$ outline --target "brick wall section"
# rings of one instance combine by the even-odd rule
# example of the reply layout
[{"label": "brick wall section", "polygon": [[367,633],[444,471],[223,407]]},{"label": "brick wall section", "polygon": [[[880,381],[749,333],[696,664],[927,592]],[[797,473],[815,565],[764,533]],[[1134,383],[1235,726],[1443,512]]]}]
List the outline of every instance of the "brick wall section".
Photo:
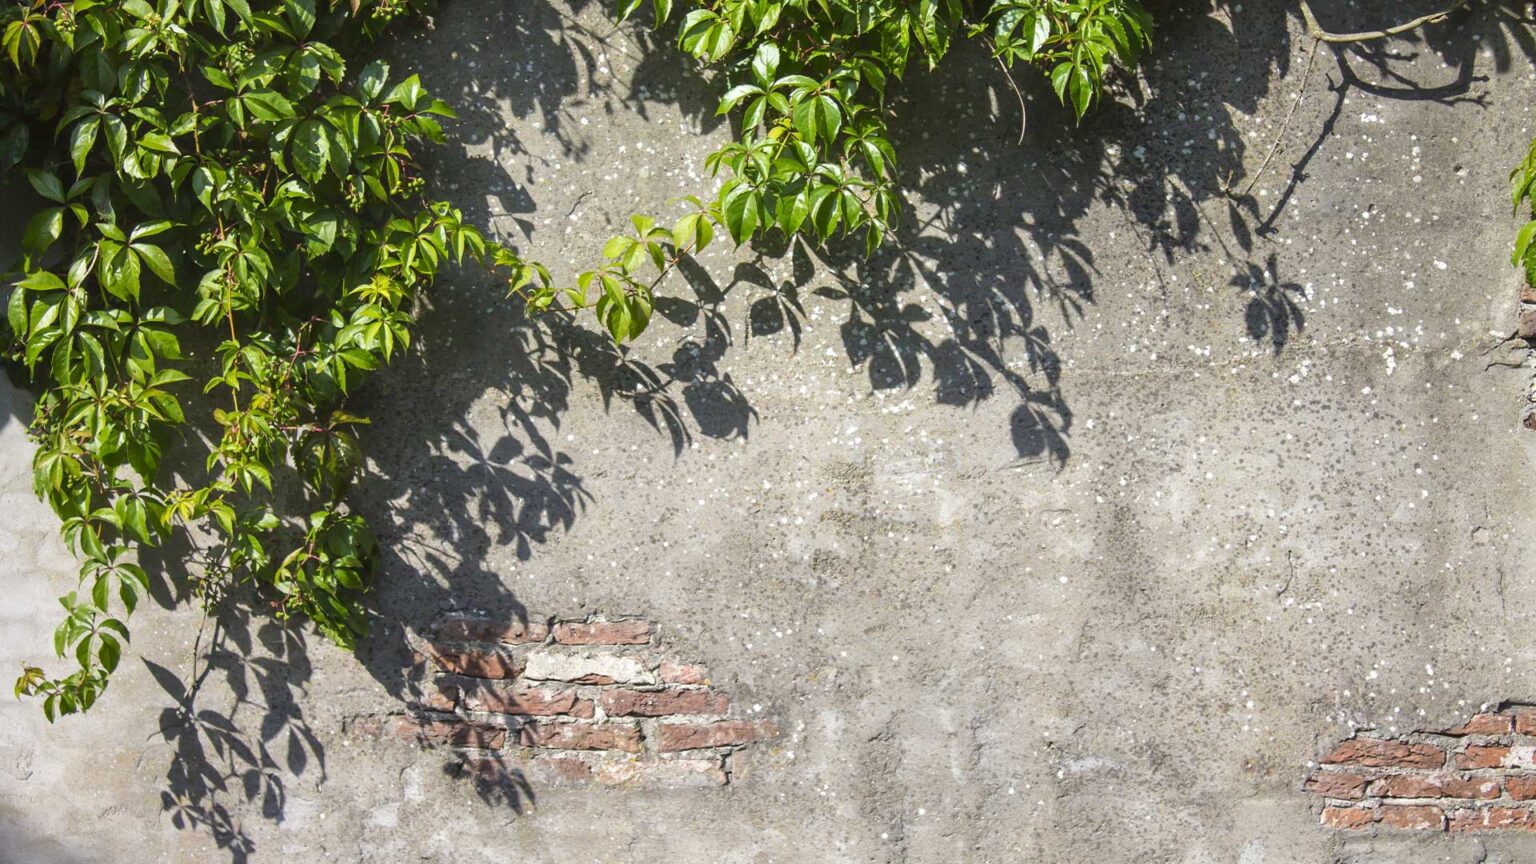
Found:
[{"label": "brick wall section", "polygon": [[[1517,307],[1515,336],[1525,341],[1528,351],[1536,348],[1536,289],[1529,285],[1522,279],[1518,296]],[[1532,382],[1527,388],[1526,403],[1522,413],[1522,423],[1528,429],[1536,431],[1536,382]]]},{"label": "brick wall section", "polygon": [[548,786],[596,785],[633,788],[679,788],[723,786],[730,782],[732,755],[778,733],[776,724],[735,707],[728,695],[713,687],[703,666],[683,661],[663,649],[652,621],[630,617],[512,622],[477,615],[455,614],[439,618],[425,636],[417,658],[424,684],[417,700],[402,713],[353,717],[346,723],[350,734],[449,750],[467,773],[481,779],[514,771],[519,781]]},{"label": "brick wall section", "polygon": [[1323,756],[1305,783],[1305,789],[1323,798],[1321,821],[1326,827],[1354,831],[1472,832],[1497,831],[1536,832],[1536,705],[1505,705],[1496,710],[1478,713],[1459,725],[1439,730],[1421,730],[1390,738],[1363,733],[1341,742]]}]

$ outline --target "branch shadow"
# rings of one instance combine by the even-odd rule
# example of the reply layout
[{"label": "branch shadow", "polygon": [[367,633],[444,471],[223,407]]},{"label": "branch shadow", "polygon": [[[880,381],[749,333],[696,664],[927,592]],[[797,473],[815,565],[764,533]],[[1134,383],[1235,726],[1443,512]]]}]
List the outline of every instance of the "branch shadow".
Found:
[{"label": "branch shadow", "polygon": [[[1119,214],[1150,261],[1165,263],[1216,244],[1232,263],[1233,312],[1251,339],[1277,353],[1306,325],[1298,293],[1264,244],[1340,116],[1348,88],[1389,98],[1476,101],[1478,44],[1493,51],[1499,70],[1536,51],[1526,31],[1484,22],[1476,46],[1452,29],[1426,31],[1420,44],[1454,66],[1451,83],[1420,85],[1399,68],[1415,59],[1411,39],[1338,52],[1334,108],[1291,171],[1278,203],[1261,219],[1258,199],[1232,201],[1226,193],[1253,159],[1236,119],[1255,114],[1274,85],[1293,71],[1293,10],[1280,0],[1215,3],[1170,3],[1162,10],[1159,44],[1200,48],[1154,54],[1142,77],[1115,82],[1117,97],[1076,126],[1041,81],[1023,82],[1030,135],[1019,145],[1016,101],[988,56],[973,44],[962,47],[934,75],[909,77],[891,107],[893,132],[913,206],[890,246],[867,258],[851,245],[762,244],[721,279],[693,264],[681,271],[692,296],[662,297],[657,324],[677,331],[671,357],[651,366],[575,322],[555,316],[531,322],[491,281],[466,274],[442,282],[420,314],[420,344],[357,400],[375,424],[365,436],[371,465],[353,500],[377,532],[383,554],[370,635],[358,653],[364,668],[391,697],[408,704],[424,697],[412,635],[444,611],[471,610],[526,622],[529,616],[498,567],[535,557],[538,547],[581,520],[595,498],[560,434],[576,386],[595,386],[606,408],[636,411],[680,455],[697,437],[746,439],[758,413],[722,362],[739,338],[801,348],[810,297],[837,305],[841,352],[874,391],[930,389],[936,403],[965,411],[1000,397],[1011,401],[1008,433],[1018,460],[1062,468],[1072,457],[1073,410],[1060,332],[1080,324],[1113,263],[1094,250],[1095,213]],[[424,45],[449,59],[434,65],[425,83],[460,110],[456,136],[490,155],[439,153],[433,166],[440,195],[461,200],[468,219],[510,243],[533,236],[537,152],[505,116],[528,120],[570,161],[590,157],[576,111],[635,112],[666,99],[708,130],[717,88],[693,74],[665,37],[630,28],[623,43],[590,24],[589,3],[509,9],[467,0],[449,0]],[[239,821],[249,808],[281,823],[291,777],[326,770],[325,735],[310,728],[300,704],[311,674],[304,634],[260,619],[261,599],[243,596],[213,621],[206,662],[186,682],[168,667],[144,661],[168,699],[158,731],[173,753],[161,802],[177,827],[206,831],[236,863],[248,860],[256,846]],[[520,811],[534,796],[515,766],[457,764],[444,769],[470,776],[482,801]],[[1405,13],[1397,5],[1373,1],[1327,26],[1372,26]],[[607,76],[604,51],[642,51],[635,80],[620,87]],[[154,595],[163,606],[185,600],[187,588],[167,582]],[[1214,201],[1227,209],[1227,227],[1219,228],[1204,209]],[[186,549],[169,548],[155,563],[169,572]],[[203,689],[210,680],[230,694],[227,706]]]},{"label": "branch shadow", "polygon": [[[1429,102],[1447,106],[1469,103],[1485,109],[1490,107],[1486,91],[1474,91],[1475,85],[1488,83],[1490,75],[1477,73],[1480,50],[1493,54],[1493,72],[1507,72],[1519,55],[1528,63],[1536,58],[1536,31],[1525,4],[1514,0],[1499,0],[1482,7],[1462,7],[1443,21],[1386,39],[1354,43],[1321,43],[1332,58],[1334,69],[1323,73],[1327,91],[1333,96],[1332,106],[1301,155],[1292,161],[1283,188],[1262,219],[1260,202],[1250,194],[1234,198],[1234,206],[1258,221],[1252,233],[1266,237],[1272,236],[1298,186],[1308,178],[1307,167],[1331,137],[1350,94],[1358,93],[1392,101]],[[1334,32],[1356,32],[1383,27],[1443,7],[1439,2],[1353,4],[1342,8],[1329,8],[1321,26]],[[1440,69],[1430,73],[1423,72],[1429,58],[1439,62]],[[1310,41],[1303,31],[1302,42]]]}]

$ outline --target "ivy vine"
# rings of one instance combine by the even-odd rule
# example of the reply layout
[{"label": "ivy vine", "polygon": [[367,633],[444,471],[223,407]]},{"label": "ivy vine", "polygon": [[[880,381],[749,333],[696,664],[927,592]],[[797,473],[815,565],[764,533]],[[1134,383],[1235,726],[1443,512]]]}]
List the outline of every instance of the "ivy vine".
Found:
[{"label": "ivy vine", "polygon": [[[599,264],[558,285],[548,269],[489,239],[449,204],[426,197],[417,148],[444,140],[443,120],[454,113],[413,75],[399,79],[383,62],[360,60],[392,20],[417,11],[408,0],[22,0],[0,12],[0,181],[27,182],[43,202],[25,226],[17,269],[5,278],[8,351],[38,393],[32,429],[36,492],[52,506],[81,568],[52,645],[68,671],[24,667],[16,695],[39,697],[48,719],[90,708],[104,690],[129,638],[128,618],[149,588],[138,552],[177,537],[197,550],[184,575],[198,601],[214,607],[238,586],[257,586],[279,620],[306,620],[341,647],[353,647],[366,631],[363,604],[378,557],[373,532],[347,502],[363,464],[356,430],[368,420],[348,409],[359,382],[410,348],[417,301],[445,266],[467,264],[495,271],[532,311],[587,311],[620,344],[647,329],[658,291],[678,265],[723,236],[740,245],[773,232],[819,244],[859,233],[871,251],[890,235],[901,211],[897,157],[887,131],[885,99],[913,61],[932,69],[960,36],[982,39],[1002,66],[1037,69],[1078,118],[1097,100],[1113,66],[1132,67],[1149,41],[1150,20],[1137,0],[710,0],[676,11],[671,0],[651,0],[655,24],[677,27],[679,44],[721,81],[720,115],[730,115],[740,133],[706,162],[721,181],[714,192],[684,199],[676,220],[635,214],[631,233],[607,241]],[[207,458],[194,465],[167,457],[194,440],[206,443]],[[618,17],[635,14],[641,0],[625,0]]]}]

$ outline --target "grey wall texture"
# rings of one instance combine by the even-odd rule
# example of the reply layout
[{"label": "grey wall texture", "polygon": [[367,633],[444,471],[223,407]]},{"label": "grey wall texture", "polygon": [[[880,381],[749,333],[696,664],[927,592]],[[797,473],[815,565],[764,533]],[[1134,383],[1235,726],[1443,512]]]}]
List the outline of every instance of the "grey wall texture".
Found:
[{"label": "grey wall texture", "polygon": [[[135,617],[132,656],[96,710],[49,726],[35,705],[0,701],[0,861],[55,864],[132,861],[1225,862],[1515,862],[1536,860],[1536,835],[1332,831],[1302,784],[1336,743],[1362,727],[1390,735],[1457,726],[1483,706],[1536,702],[1533,441],[1518,425],[1530,371],[1487,364],[1524,355],[1486,349],[1514,327],[1507,174],[1533,134],[1532,44],[1484,6],[1407,38],[1319,56],[1280,152],[1242,206],[1222,194],[1258,169],[1290,108],[1310,43],[1289,3],[1248,0],[1241,4],[1158,4],[1158,45],[1139,85],[1074,129],[1043,89],[1028,89],[1028,138],[1017,146],[1019,107],[986,56],[962,49],[934,76],[912,73],[893,112],[912,208],[897,244],[870,260],[843,253],[711,250],[619,370],[567,359],[489,283],[464,274],[436,290],[414,355],[379,377],[368,398],[372,476],[358,497],[387,548],[370,640],[357,657],[257,618],[211,621],[171,596]],[[585,263],[630,213],[709,186],[702,159],[727,133],[713,116],[713,93],[664,42],[589,5],[446,0],[434,20],[387,49],[462,111],[455,142],[435,156],[436,188],[489,228],[546,261]],[[782,735],[743,755],[728,787],[664,790],[538,787],[512,801],[452,776],[441,753],[343,734],[347,718],[401,710],[413,632],[453,610],[641,616]],[[47,510],[30,493],[26,395],[6,388],[0,432],[0,669],[42,659],[73,569]],[[1434,3],[1317,4],[1334,30],[1377,28]]]}]

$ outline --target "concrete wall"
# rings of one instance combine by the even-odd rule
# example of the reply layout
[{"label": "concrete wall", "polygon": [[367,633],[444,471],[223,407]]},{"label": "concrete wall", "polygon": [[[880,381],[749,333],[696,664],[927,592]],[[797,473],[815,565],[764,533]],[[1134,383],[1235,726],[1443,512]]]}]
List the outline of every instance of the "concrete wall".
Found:
[{"label": "concrete wall", "polygon": [[[1529,49],[1480,11],[1368,57],[1320,53],[1282,149],[1244,207],[1221,194],[1262,162],[1299,85],[1308,42],[1280,1],[1167,11],[1145,87],[1072,130],[1044,92],[1030,91],[1029,140],[1017,147],[1018,108],[983,56],[961,52],[935,79],[913,74],[895,124],[915,207],[899,246],[874,258],[712,254],[633,352],[665,385],[637,396],[636,373],[559,360],[491,285],[467,276],[436,292],[418,351],[370,394],[372,477],[360,498],[388,548],[373,634],[360,659],[254,619],[204,623],[195,608],[152,609],[135,617],[134,657],[90,716],[47,726],[33,705],[0,703],[0,860],[21,862],[194,861],[1209,862],[1516,862],[1536,857],[1526,836],[1331,831],[1302,785],[1320,757],[1361,726],[1391,734],[1456,726],[1483,705],[1534,701],[1531,436],[1518,428],[1528,371],[1486,366],[1485,348],[1513,327],[1506,174],[1532,135]],[[586,261],[627,214],[705,185],[701,159],[720,138],[708,89],[634,28],[612,29],[599,8],[446,0],[435,24],[390,50],[460,108],[459,141],[435,165],[439,190],[545,261]],[[452,776],[441,753],[342,734],[346,718],[398,710],[410,696],[410,635],[444,610],[579,617],[595,611],[652,618],[675,650],[708,664],[718,684],[784,730],[714,790],[539,788],[511,798]],[[31,499],[21,423],[1,426],[0,668],[43,657],[70,567],[45,508]],[[1399,3],[1327,11],[1336,30],[1374,27],[1405,14]],[[176,711],[186,681],[201,679],[192,714]],[[24,415],[24,398],[7,389],[5,415]]]}]

